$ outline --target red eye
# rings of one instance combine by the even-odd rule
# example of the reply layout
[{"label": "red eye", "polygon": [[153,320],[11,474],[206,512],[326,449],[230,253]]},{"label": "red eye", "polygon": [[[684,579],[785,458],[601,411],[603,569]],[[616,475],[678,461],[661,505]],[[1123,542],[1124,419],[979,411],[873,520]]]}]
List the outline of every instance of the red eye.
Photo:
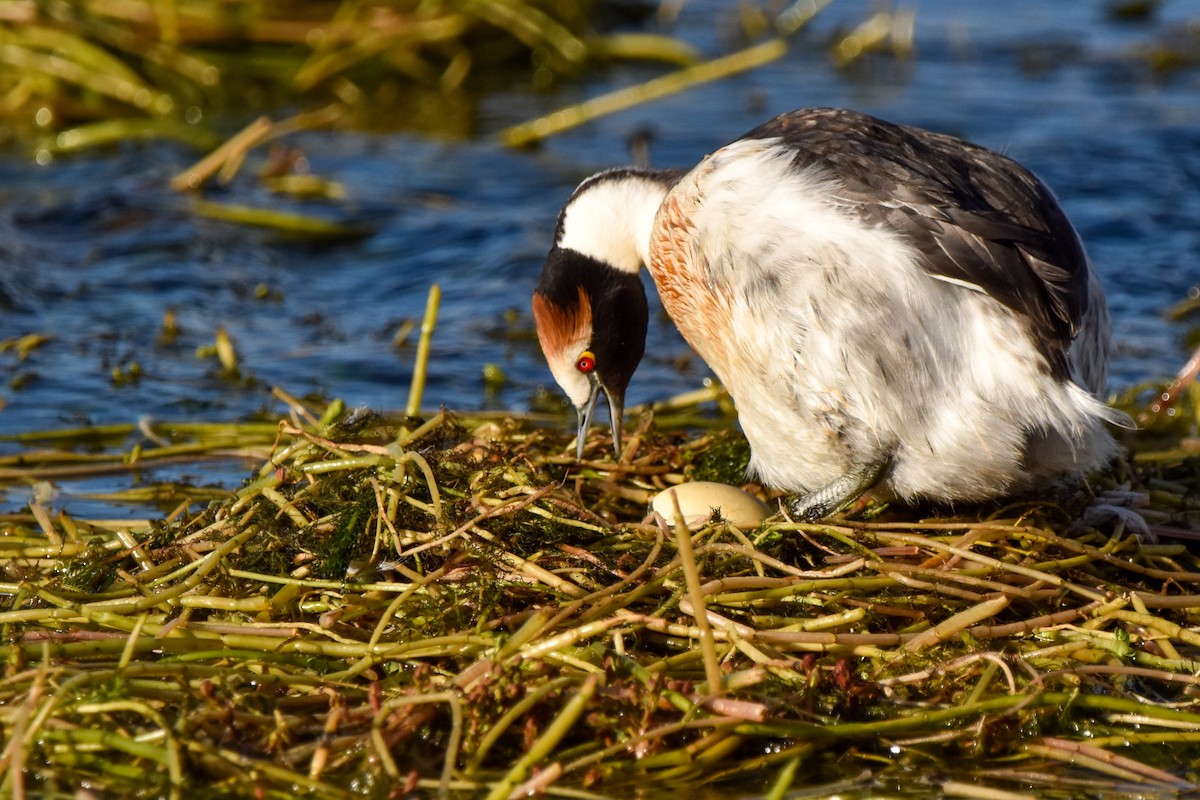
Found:
[{"label": "red eye", "polygon": [[587,374],[592,372],[596,369],[596,364],[594,354],[589,351],[585,351],[577,358],[576,367],[581,373]]}]

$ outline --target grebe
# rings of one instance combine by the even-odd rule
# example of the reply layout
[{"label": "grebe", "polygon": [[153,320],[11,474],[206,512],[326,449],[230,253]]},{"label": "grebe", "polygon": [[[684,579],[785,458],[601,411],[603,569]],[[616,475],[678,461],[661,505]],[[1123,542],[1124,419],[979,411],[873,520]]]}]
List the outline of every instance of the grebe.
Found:
[{"label": "grebe", "polygon": [[649,311],[638,271],[646,264],[669,316],[731,394],[751,450],[751,471],[767,485],[792,493],[785,507],[797,519],[817,519],[838,510],[867,490],[907,501],[977,501],[1028,491],[1051,479],[1100,468],[1119,451],[1104,423],[1128,424],[1124,415],[1102,403],[1110,338],[1109,316],[1102,289],[1073,227],[1047,186],[1006,156],[948,136],[841,109],[805,109],[779,116],[705,158],[689,172],[620,168],[599,173],[580,184],[563,208],[532,304],[539,339],[551,371],[579,413],[578,458],[599,393],[608,396],[614,444],[619,457],[624,395],[644,350]]}]

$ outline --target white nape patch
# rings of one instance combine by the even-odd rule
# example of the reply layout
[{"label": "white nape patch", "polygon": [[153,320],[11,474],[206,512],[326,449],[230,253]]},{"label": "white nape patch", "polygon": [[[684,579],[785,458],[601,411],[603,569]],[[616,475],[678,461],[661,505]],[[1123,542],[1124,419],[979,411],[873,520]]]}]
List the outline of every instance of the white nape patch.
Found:
[{"label": "white nape patch", "polygon": [[650,235],[657,210],[667,192],[667,187],[646,176],[628,173],[612,178],[590,178],[564,208],[561,237],[556,246],[575,251],[628,273],[636,274],[647,260]]}]

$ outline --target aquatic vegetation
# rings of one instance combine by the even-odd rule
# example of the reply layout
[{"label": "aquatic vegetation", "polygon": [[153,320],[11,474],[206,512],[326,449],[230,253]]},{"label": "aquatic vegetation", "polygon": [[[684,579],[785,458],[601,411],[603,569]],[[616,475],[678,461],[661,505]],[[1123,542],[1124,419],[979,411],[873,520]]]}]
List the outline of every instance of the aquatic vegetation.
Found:
[{"label": "aquatic vegetation", "polygon": [[[695,790],[781,798],[803,785],[811,794],[928,796],[932,782],[947,796],[1175,796],[1199,783],[1200,713],[1196,699],[1200,564],[1191,542],[1200,528],[1200,396],[1192,384],[1173,391],[1170,416],[1151,407],[1167,387],[1146,384],[1120,399],[1143,426],[1127,436],[1130,458],[1094,480],[1095,492],[1132,493],[1157,540],[1137,537],[1114,519],[1081,517],[1086,497],[939,512],[865,505],[827,523],[795,525],[778,518],[750,531],[715,523],[689,535],[644,517],[653,492],[682,480],[742,481],[747,451],[717,386],[640,411],[624,460],[614,464],[599,430],[580,465],[551,413],[452,414],[423,408],[417,391],[404,415],[387,416],[275,392],[285,412],[231,422],[167,422],[22,433],[0,459],[0,493],[30,505],[0,518],[0,645],[6,664],[0,687],[0,786],[13,796],[75,794],[80,786],[109,796],[512,796],[535,792],[574,798],[660,795]],[[169,128],[191,137],[197,126],[67,81],[77,97],[45,121],[61,146]],[[212,43],[183,24],[194,5],[129,1],[105,9],[151,9],[185,46],[150,52],[178,71]],[[69,513],[59,490],[143,511],[122,517]],[[132,109],[125,127],[56,129],[104,105]],[[212,343],[213,365],[235,383],[251,370],[228,339]],[[322,64],[359,70],[384,58],[377,39]],[[246,476],[236,489],[197,483],[215,463]],[[50,334],[29,334],[4,343],[15,354],[36,354]],[[310,92],[347,85],[314,67]],[[8,85],[12,102],[44,79],[31,72],[27,84]],[[420,72],[439,93],[454,47],[442,69]],[[245,22],[256,40],[285,26]],[[256,81],[279,64],[260,49]],[[167,312],[159,336],[170,342],[179,327]],[[204,180],[240,159],[231,147]],[[55,4],[56,12],[101,8],[97,3]],[[196,206],[214,216],[255,209]],[[192,481],[173,472],[192,465]]]},{"label": "aquatic vegetation", "polygon": [[605,434],[598,431],[579,467],[561,430],[518,415],[386,417],[302,402],[279,392],[289,410],[283,420],[235,425],[156,426],[157,443],[131,428],[87,432],[89,455],[73,447],[82,432],[25,436],[29,451],[1,465],[4,485],[62,479],[85,470],[141,470],[148,488],[156,464],[182,457],[232,457],[257,465],[234,492],[161,486],[170,513],[140,520],[83,519],[52,511],[46,501],[0,520],[0,578],[5,676],[0,688],[6,792],[61,790],[83,783],[117,795],[194,796],[198,785],[220,794],[301,792],[320,797],[389,796],[401,787],[427,794],[509,797],[532,791],[577,798],[705,786],[780,794],[796,781],[844,793],[936,779],[948,793],[986,787],[1061,796],[1123,787],[1145,794],[1191,789],[1200,730],[1196,696],[1200,562],[1186,543],[1200,531],[1195,406],[1167,443],[1153,430],[1131,434],[1132,459],[1096,481],[1095,491],[1135,491],[1157,541],[1133,536],[1123,523],[1080,515],[1084,499],[1019,503],[922,518],[910,510],[864,506],[828,523],[794,524],[777,517],[751,531],[716,522],[692,534],[643,516],[654,490],[741,462],[734,435],[700,435],[665,424],[646,409],[621,463],[601,460]]},{"label": "aquatic vegetation", "polygon": [[53,133],[55,149],[71,150],[101,142],[146,136],[168,136],[201,144],[213,133],[204,120],[254,97],[260,107],[297,99],[319,103],[338,102],[348,114],[362,113],[377,100],[401,97],[406,86],[423,95],[449,95],[459,90],[476,74],[507,65],[539,64],[547,80],[579,70],[589,55],[583,37],[588,5],[544,0],[486,0],[458,3],[307,3],[276,0],[249,3],[124,1],[92,2],[12,4],[0,22],[4,54],[0,61],[0,87],[5,92],[4,116],[17,133],[39,131]]},{"label": "aquatic vegetation", "polygon": [[[233,5],[212,0],[181,2],[87,0],[79,3],[14,3],[0,17],[0,121],[9,140],[37,142],[38,159],[136,139],[173,138],[207,152],[220,144],[230,127],[247,123],[247,109],[305,109],[302,127],[405,128],[457,138],[473,134],[474,103],[491,88],[515,81],[541,89],[613,60],[652,61],[677,69],[659,78],[509,130],[501,137],[511,144],[526,144],[598,116],[774,60],[786,52],[786,42],[832,2],[808,0],[769,10],[744,6],[738,36],[766,41],[707,62],[691,46],[665,35],[632,31],[604,32],[600,4],[542,0],[471,0],[467,2],[304,2],[269,0]],[[829,45],[835,64],[846,66],[873,52],[911,55],[914,11],[879,11]],[[628,6],[620,14],[651,16],[653,8]]]}]

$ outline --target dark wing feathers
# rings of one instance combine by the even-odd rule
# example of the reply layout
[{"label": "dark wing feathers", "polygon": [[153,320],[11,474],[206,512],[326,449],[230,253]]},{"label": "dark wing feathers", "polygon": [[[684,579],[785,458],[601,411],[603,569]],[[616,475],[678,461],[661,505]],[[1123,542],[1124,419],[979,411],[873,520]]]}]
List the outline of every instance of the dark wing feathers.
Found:
[{"label": "dark wing feathers", "polygon": [[1054,370],[1065,370],[1065,353],[1087,310],[1088,266],[1079,239],[1049,189],[1025,168],[1000,154],[945,135],[893,124],[859,113],[837,109],[808,109],[785,114],[751,131],[745,138],[779,138],[795,149],[797,166],[816,165],[836,177],[844,188],[838,199],[852,204],[867,221],[886,225],[907,237],[923,256],[929,273],[979,286],[998,301],[1027,317]]}]

